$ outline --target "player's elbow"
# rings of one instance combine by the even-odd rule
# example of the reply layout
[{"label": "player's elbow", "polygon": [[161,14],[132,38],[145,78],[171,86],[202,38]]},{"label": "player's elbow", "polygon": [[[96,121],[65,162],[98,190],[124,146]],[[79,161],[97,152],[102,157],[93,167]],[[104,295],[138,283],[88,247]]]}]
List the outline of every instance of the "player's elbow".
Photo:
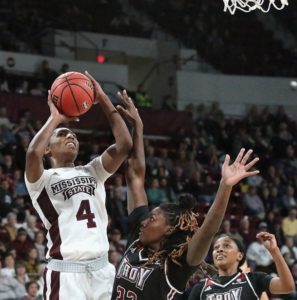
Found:
[{"label": "player's elbow", "polygon": [[133,143],[131,137],[127,137],[129,138],[123,138],[119,143],[118,148],[119,152],[121,152],[123,154],[128,156],[130,153],[132,149],[133,145]]},{"label": "player's elbow", "polygon": [[285,293],[287,294],[295,292],[296,289],[295,284],[292,280],[292,282],[286,284],[284,288],[286,289]]},{"label": "player's elbow", "polygon": [[29,160],[37,160],[41,158],[42,156],[43,158],[44,153],[37,149],[38,148],[30,147],[30,145],[26,153],[26,159]]},{"label": "player's elbow", "polygon": [[281,282],[281,290],[280,294],[289,294],[294,292],[296,288],[295,289],[295,284],[293,280],[294,279],[290,280],[289,280],[285,282]]}]

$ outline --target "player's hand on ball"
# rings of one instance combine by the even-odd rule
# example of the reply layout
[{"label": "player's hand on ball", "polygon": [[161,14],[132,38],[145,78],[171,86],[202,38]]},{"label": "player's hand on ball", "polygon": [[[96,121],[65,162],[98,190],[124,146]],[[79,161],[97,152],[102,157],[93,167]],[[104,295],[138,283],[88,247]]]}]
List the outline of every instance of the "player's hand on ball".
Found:
[{"label": "player's hand on ball", "polygon": [[96,104],[100,102],[102,98],[105,94],[100,84],[95,80],[93,76],[88,73],[88,71],[85,71],[85,75],[90,79],[94,87],[94,104]]},{"label": "player's hand on ball", "polygon": [[142,121],[139,115],[138,111],[133,102],[133,101],[128,95],[126,90],[123,90],[123,92],[118,92],[118,97],[121,102],[122,105],[117,105],[116,107],[118,111],[121,115],[129,124],[133,126],[137,123],[142,124]]},{"label": "player's hand on ball", "polygon": [[270,252],[274,250],[278,247],[277,244],[275,237],[273,234],[266,232],[261,232],[257,234],[256,237]]},{"label": "player's hand on ball", "polygon": [[79,118],[77,117],[68,117],[60,113],[55,105],[52,100],[51,97],[50,91],[48,91],[48,105],[50,109],[51,116],[59,122],[59,124],[62,123],[67,123],[71,121],[75,121],[78,122],[79,120]]}]

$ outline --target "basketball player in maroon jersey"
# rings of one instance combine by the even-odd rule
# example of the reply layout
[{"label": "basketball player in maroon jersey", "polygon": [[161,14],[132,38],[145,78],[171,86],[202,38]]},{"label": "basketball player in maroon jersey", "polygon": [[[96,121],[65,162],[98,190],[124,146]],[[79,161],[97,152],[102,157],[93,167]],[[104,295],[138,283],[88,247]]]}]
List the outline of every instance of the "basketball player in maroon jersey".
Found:
[{"label": "basketball player in maroon jersey", "polygon": [[271,254],[276,265],[278,276],[273,277],[267,273],[259,272],[253,272],[243,273],[240,268],[246,259],[244,246],[241,241],[226,235],[220,236],[215,242],[213,248],[213,260],[215,265],[218,270],[218,277],[210,278],[197,284],[193,289],[188,300],[210,300],[223,299],[246,300],[255,300],[260,299],[262,293],[265,292],[275,294],[286,294],[292,292],[295,287],[294,281],[291,273],[279,249],[274,235],[266,232],[261,232],[257,234],[257,238],[261,241]]},{"label": "basketball player in maroon jersey", "polygon": [[[85,299],[100,300],[110,300],[115,271],[113,266],[108,261],[107,255],[109,248],[107,236],[107,213],[105,207],[105,194],[104,181],[115,172],[127,157],[132,147],[132,139],[124,121],[100,86],[87,72],[86,74],[94,84],[96,101],[104,112],[111,127],[116,143],[110,147],[87,164],[82,166],[75,166],[74,162],[78,154],[79,144],[75,133],[67,128],[57,128],[60,124],[73,120],[59,113],[49,96],[48,103],[50,110],[50,116],[44,125],[32,140],[27,151],[25,176],[26,184],[34,206],[47,230],[47,251],[46,256],[48,263],[44,273],[44,299],[81,300]],[[45,154],[50,158],[51,168],[46,170],[43,165],[43,158]]]},{"label": "basketball player in maroon jersey", "polygon": [[131,228],[127,249],[117,269],[112,296],[112,300],[132,299],[151,300],[174,299],[184,291],[187,281],[203,260],[207,253],[214,236],[219,229],[225,213],[232,187],[242,179],[259,173],[256,171],[248,172],[258,160],[257,158],[247,163],[252,151],[245,152],[242,148],[233,164],[229,165],[230,157],[227,155],[222,168],[222,177],[216,198],[206,217],[202,226],[198,229],[196,217],[192,210],[195,205],[195,199],[189,194],[179,195],[179,204],[163,204],[149,212],[146,193],[144,188],[145,172],[145,162],[143,140],[143,125],[138,113],[131,99],[126,94],[122,96],[123,107],[116,107],[122,115],[133,127],[133,150],[129,157],[126,173],[126,179],[128,187],[128,203],[129,221]]}]

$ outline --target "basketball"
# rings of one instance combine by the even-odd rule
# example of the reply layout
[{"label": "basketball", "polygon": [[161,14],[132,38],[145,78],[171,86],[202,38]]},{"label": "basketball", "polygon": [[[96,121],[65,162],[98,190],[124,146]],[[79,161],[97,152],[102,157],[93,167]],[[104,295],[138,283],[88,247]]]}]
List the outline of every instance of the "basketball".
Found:
[{"label": "basketball", "polygon": [[88,77],[81,73],[77,72],[68,72],[63,74],[56,78],[51,87],[51,98],[53,102],[61,114],[63,114],[69,117],[76,117],[81,115],[85,113],[90,109],[94,102],[94,89],[93,85],[91,81]]}]

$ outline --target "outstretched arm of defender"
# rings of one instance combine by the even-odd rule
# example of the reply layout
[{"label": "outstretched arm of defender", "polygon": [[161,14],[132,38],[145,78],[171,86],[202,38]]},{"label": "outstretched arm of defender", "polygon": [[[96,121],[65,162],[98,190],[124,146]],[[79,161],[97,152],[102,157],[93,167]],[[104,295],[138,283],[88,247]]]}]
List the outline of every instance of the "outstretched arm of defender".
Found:
[{"label": "outstretched arm of defender", "polygon": [[256,236],[260,241],[268,250],[271,254],[275,263],[277,271],[277,276],[272,279],[269,286],[269,291],[273,294],[284,294],[289,293],[294,291],[295,287],[294,280],[289,268],[284,259],[277,244],[275,237],[273,234],[266,232],[260,232]]},{"label": "outstretched arm of defender", "polygon": [[128,156],[132,148],[132,141],[131,136],[125,123],[121,116],[117,112],[117,111],[107,95],[105,93],[98,82],[86,71],[85,73],[87,77],[91,80],[94,86],[95,94],[95,102],[100,105],[110,125],[113,135],[115,139],[115,144],[109,147],[102,155],[102,161],[103,165],[107,172],[114,173],[120,166]]},{"label": "outstretched arm of defender", "polygon": [[127,166],[125,174],[127,185],[128,191],[127,195],[128,201],[128,212],[129,214],[136,208],[147,204],[147,196],[145,192],[144,186],[145,176],[145,159],[143,139],[143,124],[138,112],[131,98],[128,96],[126,91],[124,90],[122,94],[120,93],[118,94],[122,104],[122,106],[118,105],[117,109],[123,117],[132,127],[132,132],[133,148],[131,153],[127,161]]},{"label": "outstretched arm of defender", "polygon": [[251,162],[247,163],[248,160],[253,151],[251,150],[245,153],[245,149],[241,149],[236,159],[233,164],[229,165],[230,161],[230,156],[227,154],[222,168],[222,175],[220,183],[214,202],[210,208],[201,227],[199,228],[190,241],[188,246],[187,261],[190,265],[198,265],[204,258],[206,256],[211,244],[213,238],[218,231],[224,217],[231,193],[232,187],[244,178],[258,174],[260,171],[249,171],[255,164],[258,160],[258,158],[253,159]]}]

